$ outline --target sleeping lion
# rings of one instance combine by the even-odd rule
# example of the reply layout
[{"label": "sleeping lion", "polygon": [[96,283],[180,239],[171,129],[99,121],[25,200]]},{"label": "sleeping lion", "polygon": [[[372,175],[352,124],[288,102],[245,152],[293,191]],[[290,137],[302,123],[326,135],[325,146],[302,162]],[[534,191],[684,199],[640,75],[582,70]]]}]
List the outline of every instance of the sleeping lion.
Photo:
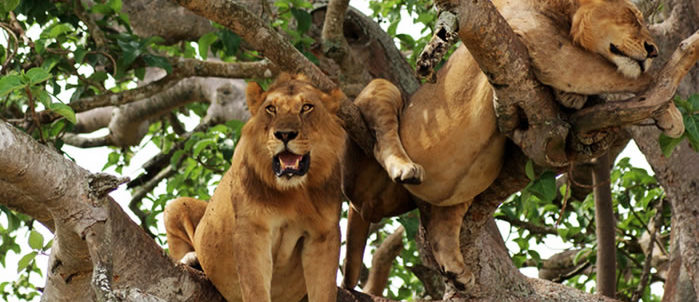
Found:
[{"label": "sleeping lion", "polygon": [[252,116],[244,126],[229,169],[222,178],[211,200],[207,202],[191,198],[179,198],[167,205],[164,216],[167,237],[171,255],[174,259],[189,263],[198,260],[204,272],[227,301],[299,301],[307,294],[310,301],[335,301],[337,290],[336,279],[340,245],[339,217],[342,198],[340,163],[345,147],[345,133],[340,120],[335,114],[344,95],[339,89],[326,93],[316,88],[304,77],[282,74],[265,93],[255,82],[249,82],[246,94],[248,106]]},{"label": "sleeping lion", "polygon": [[[423,84],[411,97],[408,105],[404,106],[399,90],[390,82],[379,79],[372,81],[355,100],[370,127],[376,132],[377,142],[374,149],[374,159],[365,157],[357,150],[349,150],[344,181],[345,194],[352,201],[348,219],[347,254],[345,261],[343,287],[353,288],[357,283],[370,223],[414,209],[413,196],[430,204],[430,216],[425,235],[443,274],[461,288],[475,280],[472,272],[464,263],[459,244],[460,225],[474,198],[488,187],[499,174],[503,161],[505,138],[497,129],[493,103],[493,89],[465,46],[461,45],[438,72],[436,82]],[[645,74],[657,52],[657,47],[651,37],[637,8],[629,0],[494,0],[494,4],[527,46],[538,79],[555,90],[559,100],[569,107],[580,108],[587,95],[606,93],[636,92],[648,85],[649,79]],[[671,131],[682,131],[681,125]]]}]

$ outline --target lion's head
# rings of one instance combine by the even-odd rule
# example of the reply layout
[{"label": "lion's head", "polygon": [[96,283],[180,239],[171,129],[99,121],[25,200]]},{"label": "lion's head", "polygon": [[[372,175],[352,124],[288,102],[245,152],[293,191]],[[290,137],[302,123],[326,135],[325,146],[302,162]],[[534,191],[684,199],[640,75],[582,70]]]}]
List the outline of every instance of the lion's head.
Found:
[{"label": "lion's head", "polygon": [[243,136],[251,140],[250,149],[244,151],[256,174],[267,184],[280,190],[284,190],[300,186],[313,186],[322,185],[336,170],[343,155],[345,142],[345,134],[341,121],[335,114],[344,95],[338,88],[327,94],[315,87],[302,75],[293,76],[288,74],[282,74],[265,92],[255,81],[248,84],[246,95],[249,110],[252,116],[243,129]]},{"label": "lion's head", "polygon": [[652,59],[657,56],[657,48],[643,20],[641,12],[629,0],[579,0],[580,6],[574,15],[571,30],[571,34],[574,41],[585,49],[599,54],[616,65],[619,72],[630,78],[637,78],[650,67]]}]

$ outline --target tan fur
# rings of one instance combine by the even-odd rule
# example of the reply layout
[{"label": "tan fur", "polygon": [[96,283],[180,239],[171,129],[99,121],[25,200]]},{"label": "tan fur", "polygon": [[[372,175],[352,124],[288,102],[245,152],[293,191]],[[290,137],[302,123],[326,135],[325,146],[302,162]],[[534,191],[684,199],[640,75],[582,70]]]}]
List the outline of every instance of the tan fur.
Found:
[{"label": "tan fur", "polygon": [[[340,242],[338,225],[341,201],[341,174],[340,163],[345,147],[345,133],[335,113],[344,96],[338,89],[328,94],[318,90],[302,77],[283,75],[265,92],[255,83],[249,83],[247,91],[247,100],[252,117],[243,128],[230,168],[223,177],[209,203],[190,198],[180,198],[170,203],[165,209],[165,222],[171,256],[178,260],[194,250],[205,273],[228,301],[299,301],[308,293],[309,301],[336,301],[336,279]],[[309,172],[302,176],[275,176],[273,169],[273,157],[285,149],[297,154],[310,154]],[[274,132],[293,131],[299,134],[285,144]],[[302,109],[306,103],[313,106]]]},{"label": "tan fur", "polygon": [[[376,80],[368,85],[355,101],[369,125],[376,132],[377,142],[374,155],[390,178],[373,165],[372,161],[355,150],[350,149],[343,187],[352,204],[349,220],[344,286],[350,288],[356,285],[369,223],[414,208],[410,194],[430,204],[430,218],[426,228],[428,241],[444,274],[456,281],[455,285],[466,285],[473,281],[472,273],[464,263],[459,246],[459,237],[461,222],[474,197],[486,189],[499,174],[503,160],[505,137],[497,131],[493,104],[493,91],[486,78],[465,47],[461,45],[438,72],[436,82],[424,84],[411,98],[408,106],[404,106],[398,90],[385,80]],[[556,95],[572,107],[581,107],[583,102],[576,96],[605,93],[636,92],[647,84],[648,80],[637,63],[637,72],[625,65],[613,66],[624,60],[609,51],[610,42],[630,58],[641,61],[646,71],[656,49],[635,7],[625,0],[495,0],[495,5],[527,46],[539,80],[557,90]],[[392,183],[390,179],[401,182],[422,180],[420,185]],[[449,3],[442,3],[442,7],[450,7]],[[412,174],[402,171],[421,171]]]}]

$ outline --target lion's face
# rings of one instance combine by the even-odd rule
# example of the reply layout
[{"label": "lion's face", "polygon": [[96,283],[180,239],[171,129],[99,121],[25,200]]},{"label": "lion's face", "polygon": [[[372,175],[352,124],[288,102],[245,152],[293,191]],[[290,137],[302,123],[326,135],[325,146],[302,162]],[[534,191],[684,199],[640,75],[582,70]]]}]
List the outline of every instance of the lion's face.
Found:
[{"label": "lion's face", "polygon": [[246,125],[243,135],[252,136],[254,152],[248,154],[255,167],[257,174],[270,185],[283,190],[305,185],[318,185],[327,179],[336,167],[344,151],[345,133],[340,121],[335,113],[344,95],[338,89],[328,94],[311,85],[303,76],[290,76],[283,73],[267,92],[262,92],[260,86],[253,82],[248,85],[247,100],[252,117]]},{"label": "lion's face", "polygon": [[628,0],[580,0],[580,6],[573,18],[571,33],[574,41],[585,49],[599,54],[616,65],[619,72],[630,78],[637,78],[650,67],[653,58],[657,56],[657,47],[651,37],[649,32],[644,23],[641,12]]}]

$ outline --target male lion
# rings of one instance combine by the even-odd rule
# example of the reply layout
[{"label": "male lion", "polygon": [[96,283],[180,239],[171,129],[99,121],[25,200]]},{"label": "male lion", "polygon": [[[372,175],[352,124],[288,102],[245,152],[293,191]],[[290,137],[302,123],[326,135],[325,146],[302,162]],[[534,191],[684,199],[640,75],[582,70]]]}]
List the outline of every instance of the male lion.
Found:
[{"label": "male lion", "polygon": [[[376,132],[377,140],[373,154],[385,171],[355,149],[347,153],[348,161],[356,163],[346,165],[344,191],[352,203],[348,219],[347,251],[343,286],[353,288],[357,282],[369,224],[385,217],[399,214],[414,208],[412,196],[429,203],[430,218],[426,228],[426,238],[443,273],[459,287],[473,282],[473,274],[464,263],[459,244],[459,236],[462,219],[476,196],[487,188],[498,175],[502,166],[505,138],[497,129],[493,103],[493,90],[485,76],[466,48],[462,44],[437,73],[436,82],[424,84],[411,97],[405,108],[399,90],[391,83],[381,79],[372,81],[355,100],[370,127]],[[652,40],[637,8],[628,0],[495,0],[494,4],[527,46],[539,80],[555,89],[563,102],[572,107],[583,106],[576,95],[627,92],[636,92],[649,82],[642,73],[648,70],[652,59],[657,55],[657,48]],[[390,180],[404,184],[398,185]]]},{"label": "male lion", "polygon": [[346,136],[341,121],[335,114],[344,95],[338,90],[326,93],[317,89],[304,77],[282,74],[266,93],[254,82],[249,83],[246,94],[248,106],[252,116],[244,126],[229,169],[223,177],[209,203],[191,198],[178,198],[165,208],[165,225],[171,256],[179,260],[194,253],[206,275],[228,301],[298,301],[308,293],[309,301],[336,301],[336,281],[340,244],[339,223],[341,200],[341,177],[340,160],[344,153]]}]

